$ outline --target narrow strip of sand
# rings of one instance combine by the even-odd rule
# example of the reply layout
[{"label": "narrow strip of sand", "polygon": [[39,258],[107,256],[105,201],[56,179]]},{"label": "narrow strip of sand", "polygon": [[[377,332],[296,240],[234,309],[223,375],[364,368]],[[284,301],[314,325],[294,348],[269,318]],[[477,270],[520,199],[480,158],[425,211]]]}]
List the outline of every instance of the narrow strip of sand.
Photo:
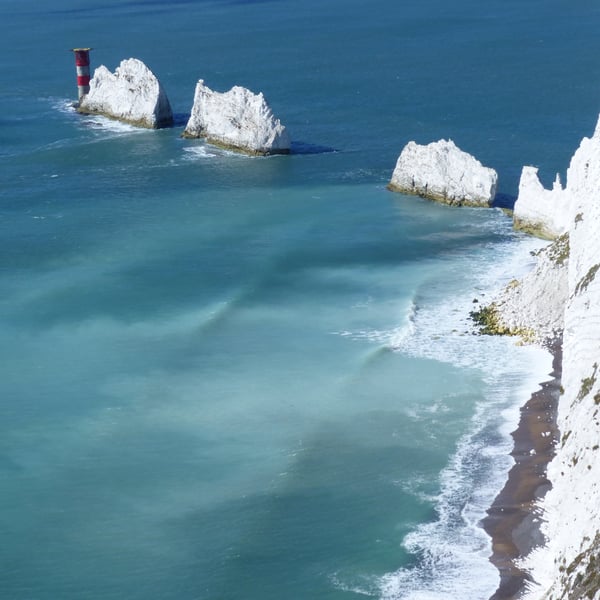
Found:
[{"label": "narrow strip of sand", "polygon": [[559,396],[562,359],[562,348],[559,342],[552,347],[553,365],[552,379],[541,384],[541,390],[535,392],[522,408],[519,425],[512,434],[514,441],[513,457],[516,462],[509,473],[507,482],[488,511],[488,516],[483,519],[482,525],[492,539],[492,553],[490,560],[500,570],[500,585],[490,600],[510,600],[518,598],[529,575],[515,564],[515,560],[524,557],[535,547],[543,544],[544,540],[539,527],[539,517],[536,513],[537,503],[552,486],[546,476],[546,467],[553,458],[559,435],[556,424],[556,415]]}]

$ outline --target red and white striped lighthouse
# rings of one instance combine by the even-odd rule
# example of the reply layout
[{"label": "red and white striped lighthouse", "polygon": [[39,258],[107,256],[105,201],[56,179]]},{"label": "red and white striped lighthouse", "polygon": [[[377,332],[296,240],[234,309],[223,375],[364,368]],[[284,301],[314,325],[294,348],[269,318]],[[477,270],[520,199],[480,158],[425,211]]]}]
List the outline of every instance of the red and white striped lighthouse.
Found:
[{"label": "red and white striped lighthouse", "polygon": [[78,99],[81,100],[83,96],[89,92],[90,72],[90,66],[89,53],[92,48],[73,48],[72,50],[75,55],[75,60],[77,75],[78,95]]}]

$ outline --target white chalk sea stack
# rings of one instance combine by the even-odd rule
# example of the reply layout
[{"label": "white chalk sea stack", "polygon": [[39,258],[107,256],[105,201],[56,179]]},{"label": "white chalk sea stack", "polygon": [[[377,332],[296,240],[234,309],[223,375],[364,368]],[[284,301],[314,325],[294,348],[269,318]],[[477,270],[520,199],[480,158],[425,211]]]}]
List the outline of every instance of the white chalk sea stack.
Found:
[{"label": "white chalk sea stack", "polygon": [[519,194],[514,206],[513,221],[515,228],[546,239],[553,239],[568,231],[570,211],[570,195],[562,186],[558,173],[551,190],[545,189],[539,179],[537,168],[530,166],[524,166],[522,172],[519,185]]},{"label": "white chalk sea stack", "polygon": [[129,123],[136,126],[151,128],[170,127],[173,123],[173,117],[171,107],[167,96],[158,79],[142,61],[134,58],[130,58],[122,61],[113,74],[103,65],[96,69],[90,83],[90,91],[81,100],[78,107],[78,111],[85,114],[98,114]]},{"label": "white chalk sea stack", "polygon": [[427,145],[420,145],[412,141],[405,146],[399,157],[388,187],[394,191],[418,195],[440,202],[452,205],[481,206],[490,206],[495,197],[498,177],[495,170],[484,166],[471,155],[459,149],[452,140],[441,140]]},{"label": "white chalk sea stack", "polygon": [[553,239],[561,235],[569,230],[573,216],[573,205],[577,203],[577,197],[586,192],[585,186],[589,184],[590,177],[589,172],[591,161],[599,159],[596,155],[600,151],[600,120],[593,136],[582,140],[580,147],[572,158],[567,173],[566,184],[563,189],[558,174],[551,190],[545,189],[538,178],[538,169],[530,166],[523,167],[519,188],[519,195],[514,207],[513,219],[515,228],[526,231],[543,238]]},{"label": "white chalk sea stack", "polygon": [[184,137],[203,137],[210,143],[234,150],[254,155],[286,154],[290,152],[291,142],[287,130],[273,114],[262,93],[256,94],[241,86],[236,86],[224,93],[215,92],[205,85],[203,80],[199,80],[196,86],[193,106],[189,120],[183,133]]},{"label": "white chalk sea stack", "polygon": [[529,600],[550,600],[588,598],[600,599],[600,413],[600,120],[593,137],[583,139],[570,164],[565,188],[557,186],[551,191],[541,192],[533,177],[538,178],[534,170],[526,173],[525,189],[537,193],[521,198],[526,202],[540,202],[536,215],[541,223],[551,222],[559,212],[566,231],[539,254],[537,268],[520,282],[513,282],[492,306],[496,310],[497,324],[532,330],[536,339],[547,339],[561,330],[563,335],[562,392],[558,405],[557,422],[561,437],[555,448],[556,454],[548,466],[547,476],[552,486],[539,505],[542,534],[546,543],[534,549],[519,565],[531,575],[523,598]]}]

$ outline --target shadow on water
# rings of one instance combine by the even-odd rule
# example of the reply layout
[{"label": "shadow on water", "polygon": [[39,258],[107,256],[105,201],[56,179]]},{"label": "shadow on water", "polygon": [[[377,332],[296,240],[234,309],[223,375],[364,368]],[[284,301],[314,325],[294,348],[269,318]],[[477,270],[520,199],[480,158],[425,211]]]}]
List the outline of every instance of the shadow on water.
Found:
[{"label": "shadow on water", "polygon": [[495,198],[492,206],[496,208],[500,208],[512,210],[516,201],[516,197],[514,195],[503,193],[498,193]]},{"label": "shadow on water", "polygon": [[308,142],[298,141],[293,141],[291,145],[291,154],[321,154],[339,152],[335,148],[314,144]]},{"label": "shadow on water", "polygon": [[[291,142],[290,154],[297,155],[302,155],[323,154],[339,152],[339,150],[335,148],[309,142],[296,140]],[[173,129],[180,128],[185,128],[191,115],[192,114],[185,112],[187,113],[173,113]]]},{"label": "shadow on water", "polygon": [[173,126],[174,128],[181,127],[185,127],[190,117],[190,113],[173,113]]},{"label": "shadow on water", "polygon": [[[386,431],[393,443],[370,446],[358,441],[351,434],[331,425],[313,433],[284,472],[269,487],[214,507],[199,509],[169,523],[173,529],[185,531],[188,539],[203,541],[195,550],[196,571],[210,574],[201,584],[216,598],[239,598],[243,588],[252,589],[252,596],[270,599],[285,597],[309,597],[309,591],[321,598],[332,600],[360,596],[335,584],[337,579],[353,588],[359,586],[373,595],[377,593],[376,575],[397,568],[398,560],[408,565],[414,560],[397,544],[408,531],[406,526],[400,526],[393,515],[403,511],[424,520],[433,518],[432,507],[419,501],[394,483],[402,469],[423,460],[430,464],[436,462],[435,453],[424,449],[417,450],[391,436],[391,429],[404,426],[404,417],[398,413],[383,412],[369,416],[368,426]],[[236,515],[235,526],[226,539],[215,525],[231,518],[227,515]],[[370,526],[355,527],[357,514]],[[298,591],[298,586],[303,578],[308,589]],[[214,548],[212,553],[203,551],[202,545]],[[366,547],[369,559],[365,561],[361,555]],[[191,576],[189,586],[197,585]],[[360,577],[355,573],[370,573]]]},{"label": "shadow on water", "polygon": [[[292,141],[289,155],[308,155],[334,153],[339,152],[336,148],[302,141]],[[173,115],[174,117],[174,128],[180,127],[185,128],[189,119],[190,115],[185,113],[178,113]]]}]

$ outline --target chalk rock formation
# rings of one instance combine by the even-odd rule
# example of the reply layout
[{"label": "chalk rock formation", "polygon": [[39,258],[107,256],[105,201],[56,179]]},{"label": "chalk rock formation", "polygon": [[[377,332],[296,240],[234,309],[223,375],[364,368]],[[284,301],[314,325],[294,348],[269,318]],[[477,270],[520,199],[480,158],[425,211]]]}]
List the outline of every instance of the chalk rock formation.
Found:
[{"label": "chalk rock formation", "polygon": [[[569,243],[568,260],[561,261],[567,270],[567,292],[563,307],[564,314],[562,386],[564,390],[559,403],[557,421],[561,436],[547,474],[553,486],[541,503],[543,525],[542,530],[547,542],[523,560],[521,566],[529,571],[532,579],[525,597],[529,600],[549,600],[589,598],[600,599],[600,391],[600,120],[593,137],[583,139],[570,164],[565,191]],[[539,312],[555,312],[553,293],[545,275],[540,275],[538,292],[528,294]],[[565,254],[559,249],[561,237],[548,248],[557,257]],[[500,303],[499,317],[504,316]],[[534,321],[529,326],[538,327]],[[533,280],[529,285],[535,287]]]},{"label": "chalk rock formation", "polygon": [[173,116],[169,101],[159,81],[143,62],[137,59],[131,58],[121,62],[113,75],[103,64],[95,70],[94,75],[90,82],[90,92],[81,99],[77,111],[87,114],[99,114],[138,126],[149,128],[158,128],[171,126],[173,122]]},{"label": "chalk rock formation", "polygon": [[519,194],[514,206],[513,221],[515,228],[546,239],[553,239],[563,234],[568,230],[570,213],[570,194],[562,187],[559,174],[557,174],[552,190],[545,190],[538,177],[538,169],[530,166],[524,166],[522,172],[519,185]]},{"label": "chalk rock formation", "polygon": [[209,143],[250,154],[263,155],[289,153],[291,144],[287,130],[273,114],[262,93],[256,94],[245,88],[237,86],[224,93],[215,92],[205,85],[203,80],[199,80],[196,86],[193,106],[190,118],[184,131],[184,137],[205,137]]},{"label": "chalk rock formation", "polygon": [[553,239],[569,230],[573,216],[573,205],[582,192],[581,187],[585,181],[589,181],[589,176],[587,172],[589,168],[589,153],[593,155],[594,151],[591,147],[598,143],[600,136],[600,121],[592,138],[584,138],[579,149],[573,157],[567,171],[566,186],[562,187],[558,174],[551,190],[546,190],[539,180],[536,168],[528,166],[523,167],[519,188],[519,195],[514,207],[513,219],[515,228],[523,230],[543,238]]},{"label": "chalk rock formation", "polygon": [[442,140],[423,146],[411,141],[404,148],[399,157],[388,187],[392,190],[404,193],[414,194],[451,205],[488,206],[494,201],[497,185],[497,174],[495,170],[484,166],[472,156],[459,149],[452,140]]},{"label": "chalk rock formation", "polygon": [[568,234],[565,234],[554,243],[538,252],[535,268],[520,280],[513,280],[488,308],[487,320],[488,332],[521,336],[525,341],[543,344],[550,344],[561,337],[564,327],[564,311],[568,296],[568,275],[569,241]]}]

